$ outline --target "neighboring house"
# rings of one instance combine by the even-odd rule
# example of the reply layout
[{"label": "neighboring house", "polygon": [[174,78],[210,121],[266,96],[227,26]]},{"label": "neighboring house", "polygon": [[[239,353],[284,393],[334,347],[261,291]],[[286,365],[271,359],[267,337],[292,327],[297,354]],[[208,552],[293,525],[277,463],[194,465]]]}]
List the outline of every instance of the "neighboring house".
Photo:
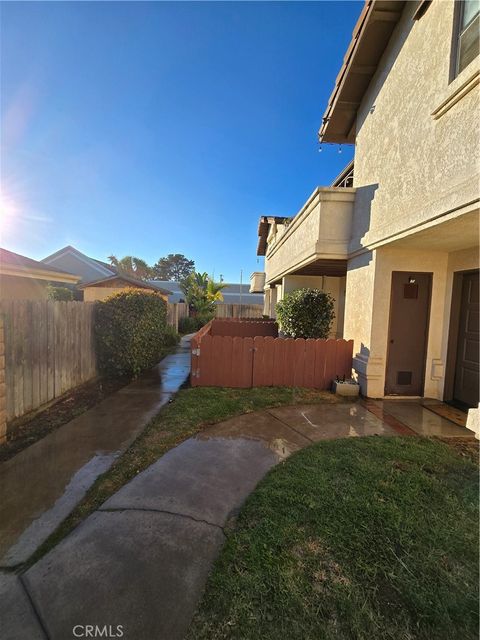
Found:
[{"label": "neighboring house", "polygon": [[118,273],[98,280],[79,285],[77,288],[83,292],[85,302],[90,302],[104,300],[111,295],[120,291],[132,288],[148,289],[160,294],[167,303],[169,296],[172,292],[159,286],[154,281],[148,282],[136,279],[124,274]]},{"label": "neighboring house", "polygon": [[117,274],[113,266],[90,257],[84,254],[72,246],[66,246],[42,260],[46,264],[59,269],[78,274],[81,278],[81,283],[84,284]]},{"label": "neighboring house", "polygon": [[[221,291],[224,300],[217,301],[217,304],[234,304],[257,305],[263,305],[264,300],[263,289],[253,294],[248,284],[227,284],[225,288]],[[176,281],[162,281],[150,280],[147,282],[169,289],[172,293],[169,297],[169,302],[173,303],[178,302],[185,302],[185,296],[181,289],[180,282]]]},{"label": "neighboring house", "polygon": [[80,280],[79,276],[68,273],[40,262],[10,251],[0,248],[0,300],[44,300],[48,298],[47,287],[49,283],[61,285],[74,285]]},{"label": "neighboring house", "polygon": [[355,144],[353,183],[342,179],[331,187],[316,189],[297,216],[285,223],[285,219],[262,217],[259,228],[259,255],[265,255],[266,306],[271,314],[274,300],[293,287],[313,284],[324,278],[323,288],[338,292],[336,332],[354,340],[354,369],[364,394],[376,398],[387,396],[422,396],[453,401],[464,407],[478,406],[479,374],[478,364],[479,171],[478,117],[479,109],[479,25],[478,2],[439,1],[405,2],[366,1],[328,104],[319,135],[320,143]]}]

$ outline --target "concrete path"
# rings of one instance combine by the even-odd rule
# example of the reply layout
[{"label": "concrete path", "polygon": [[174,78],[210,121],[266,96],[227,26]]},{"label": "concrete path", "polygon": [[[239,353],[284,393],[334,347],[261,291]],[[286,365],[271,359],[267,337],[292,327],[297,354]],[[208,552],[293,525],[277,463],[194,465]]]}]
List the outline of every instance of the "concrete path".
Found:
[{"label": "concrete path", "polygon": [[[358,403],[286,407],[240,416],[214,426],[174,448],[108,500],[55,548],[26,572],[0,603],[6,611],[6,640],[25,637],[15,634],[20,623],[41,631],[51,640],[67,640],[74,637],[73,628],[78,624],[121,626],[125,640],[176,640],[184,637],[204,587],[209,571],[224,541],[223,529],[230,518],[236,515],[245,499],[269,469],[295,451],[319,440],[340,437],[372,435],[396,435],[395,431]],[[19,615],[22,588],[27,605]]]},{"label": "concrete path", "polygon": [[175,353],[165,358],[156,367],[89,410],[18,454],[0,466],[0,567],[12,567],[25,561],[72,510],[100,474],[105,472],[184,382],[190,370],[189,336],[182,339]]}]

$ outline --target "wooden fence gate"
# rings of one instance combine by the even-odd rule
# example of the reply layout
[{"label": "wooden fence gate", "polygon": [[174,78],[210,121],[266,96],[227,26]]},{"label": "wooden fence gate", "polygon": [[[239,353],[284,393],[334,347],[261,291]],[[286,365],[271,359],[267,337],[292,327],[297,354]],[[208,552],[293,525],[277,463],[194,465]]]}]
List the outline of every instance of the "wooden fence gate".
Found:
[{"label": "wooden fence gate", "polygon": [[335,377],[351,377],[352,363],[353,341],[339,340],[276,338],[269,336],[248,337],[213,335],[206,333],[199,337],[199,341],[192,341],[192,363],[191,382],[192,386],[217,386],[246,388],[260,386],[293,386],[321,389],[329,389]]}]

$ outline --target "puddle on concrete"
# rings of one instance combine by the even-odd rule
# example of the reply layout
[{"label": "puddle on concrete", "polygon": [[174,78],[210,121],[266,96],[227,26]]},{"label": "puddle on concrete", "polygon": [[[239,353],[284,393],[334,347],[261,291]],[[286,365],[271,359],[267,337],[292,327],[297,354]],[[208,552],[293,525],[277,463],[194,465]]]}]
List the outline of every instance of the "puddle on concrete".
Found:
[{"label": "puddle on concrete", "polygon": [[130,385],[110,396],[96,406],[18,454],[0,466],[0,566],[13,566],[26,560],[62,521],[82,498],[98,476],[105,472],[119,455],[127,448],[148,422],[180,387],[188,376],[190,356],[185,339],[177,353],[167,357],[155,368]]}]

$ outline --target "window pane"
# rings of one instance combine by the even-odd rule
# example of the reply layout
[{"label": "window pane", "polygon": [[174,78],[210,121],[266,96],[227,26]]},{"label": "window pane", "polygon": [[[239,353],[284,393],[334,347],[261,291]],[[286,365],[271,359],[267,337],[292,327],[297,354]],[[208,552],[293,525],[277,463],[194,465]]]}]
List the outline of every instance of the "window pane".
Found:
[{"label": "window pane", "polygon": [[460,37],[459,45],[458,64],[458,72],[462,71],[463,69],[479,55],[479,36],[480,20],[478,15]]},{"label": "window pane", "polygon": [[480,0],[465,0],[463,3],[463,12],[460,31],[462,31],[471,21],[480,10]]}]

